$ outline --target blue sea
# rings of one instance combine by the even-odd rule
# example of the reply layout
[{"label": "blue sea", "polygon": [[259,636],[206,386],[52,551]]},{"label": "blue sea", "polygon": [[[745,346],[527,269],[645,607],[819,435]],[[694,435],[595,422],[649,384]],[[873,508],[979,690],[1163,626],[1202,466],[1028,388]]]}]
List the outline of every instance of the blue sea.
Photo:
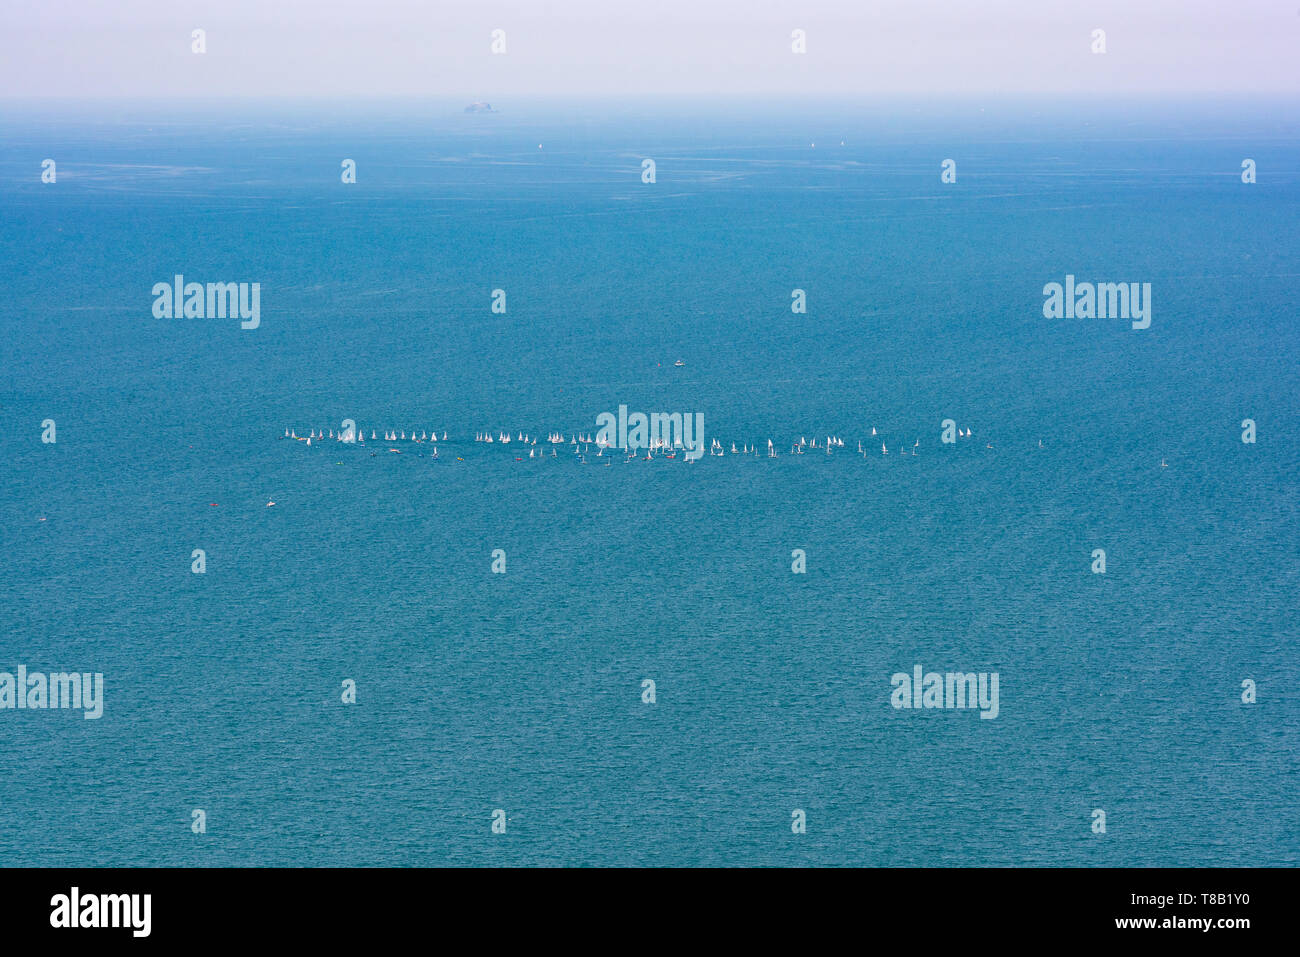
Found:
[{"label": "blue sea", "polygon": [[[88,721],[76,710],[0,709],[0,864],[64,866],[433,865],[1092,866],[1300,864],[1300,511],[1300,105],[1284,101],[494,102],[497,113],[465,114],[463,102],[12,104],[0,107],[0,283],[5,301],[0,417],[0,671],[103,673],[103,717]],[[622,404],[632,411],[698,413],[729,454],[630,461],[568,444]],[[1151,283],[1151,323],[1043,317],[1044,287],[1066,279]],[[999,711],[894,708],[891,676],[914,669],[999,674]],[[188,281],[260,282],[260,321],[155,318],[153,286]],[[364,430],[447,431],[433,443],[290,441],[348,420]],[[540,437],[534,447],[474,441],[503,432]],[[972,436],[941,441],[946,419]]]}]

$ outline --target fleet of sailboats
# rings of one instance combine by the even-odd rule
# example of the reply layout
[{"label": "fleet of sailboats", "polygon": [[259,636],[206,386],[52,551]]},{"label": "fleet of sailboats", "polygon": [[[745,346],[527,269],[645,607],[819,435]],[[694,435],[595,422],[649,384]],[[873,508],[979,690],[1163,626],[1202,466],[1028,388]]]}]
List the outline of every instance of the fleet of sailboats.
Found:
[{"label": "fleet of sailboats", "polygon": [[[474,433],[474,442],[489,445],[528,447],[527,459],[558,458],[558,448],[567,445],[570,455],[583,462],[595,446],[594,458],[606,458],[605,464],[609,466],[613,449],[602,437],[582,432],[565,433],[559,430],[537,435],[523,430],[489,429]],[[369,437],[371,442],[381,441],[389,445],[388,452],[401,452],[398,444],[431,445],[431,457],[438,458],[437,442],[449,442],[448,432],[425,428],[408,430],[404,428],[377,430],[371,428]],[[308,446],[328,439],[347,444],[366,445],[365,431],[353,426],[347,429],[309,430],[308,435],[301,438],[294,427],[285,428],[283,438],[304,442]],[[650,460],[659,457],[692,461],[699,456],[686,456],[679,437],[674,443],[656,437],[648,447],[640,450],[625,450],[625,461]],[[791,445],[791,454],[802,455],[811,450],[824,451],[827,456],[847,446],[844,437],[832,433],[810,438],[802,435]],[[746,441],[725,443],[715,436],[708,445],[709,456],[759,456],[760,444]],[[770,437],[766,439],[767,457],[778,458],[777,444]],[[973,437],[973,429],[966,427],[957,429],[956,436],[963,439]],[[863,440],[858,439],[856,451],[863,457],[868,456]],[[887,441],[881,438],[881,456],[889,456]],[[918,437],[911,448],[911,455],[916,456],[921,445]],[[873,437],[882,437],[877,428],[872,426],[869,433]],[[539,442],[551,448],[550,455],[538,447]],[[525,457],[521,447],[515,460],[522,461]],[[991,441],[985,448],[993,450]],[[1161,468],[1168,467],[1162,459]],[[1044,448],[1040,439],[1037,447]]]}]

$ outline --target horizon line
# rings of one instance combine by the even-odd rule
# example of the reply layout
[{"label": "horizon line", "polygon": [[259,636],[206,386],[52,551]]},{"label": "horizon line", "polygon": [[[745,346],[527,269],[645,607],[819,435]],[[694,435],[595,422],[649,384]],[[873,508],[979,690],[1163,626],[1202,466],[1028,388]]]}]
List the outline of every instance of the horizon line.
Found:
[{"label": "horizon line", "polygon": [[508,103],[652,102],[717,104],[743,102],[763,102],[788,104],[883,105],[901,101],[913,106],[919,101],[931,102],[937,107],[983,102],[996,103],[1039,102],[1091,102],[1095,104],[1225,102],[1258,101],[1262,103],[1293,102],[1300,106],[1300,90],[1250,91],[1199,91],[1195,90],[1132,92],[1033,91],[1027,92],[985,91],[964,91],[956,93],[917,90],[851,93],[709,91],[696,93],[583,92],[450,94],[394,93],[166,94],[66,94],[22,95],[0,92],[0,104],[136,103],[195,104],[234,103],[314,103],[333,105],[385,102],[404,103]]}]

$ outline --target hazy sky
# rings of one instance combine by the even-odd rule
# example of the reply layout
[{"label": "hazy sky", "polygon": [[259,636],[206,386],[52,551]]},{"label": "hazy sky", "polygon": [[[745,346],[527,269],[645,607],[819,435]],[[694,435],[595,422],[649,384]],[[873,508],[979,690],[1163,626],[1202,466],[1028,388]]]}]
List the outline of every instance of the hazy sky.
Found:
[{"label": "hazy sky", "polygon": [[[896,93],[1298,93],[1300,85],[1300,0],[711,0],[461,0],[111,0],[0,0],[0,97],[137,97],[359,95],[449,96],[493,101],[526,94],[715,94],[868,95]],[[191,30],[206,29],[207,53],[191,54]],[[494,29],[505,30],[507,53],[495,56],[490,49]],[[807,33],[807,54],[791,53],[791,31]],[[1091,32],[1105,29],[1107,53],[1091,53]]]}]

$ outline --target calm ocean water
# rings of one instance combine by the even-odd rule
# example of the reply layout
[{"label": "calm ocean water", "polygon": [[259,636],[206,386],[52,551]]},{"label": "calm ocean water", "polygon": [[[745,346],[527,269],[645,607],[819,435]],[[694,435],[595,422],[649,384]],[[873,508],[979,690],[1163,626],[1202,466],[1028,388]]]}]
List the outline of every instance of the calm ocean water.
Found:
[{"label": "calm ocean water", "polygon": [[[1300,126],[1294,104],[1083,105],[503,104],[490,116],[439,103],[370,106],[6,108],[0,113],[0,282],[6,301],[0,405],[0,669],[103,672],[105,713],[0,710],[0,865],[494,864],[849,865],[1235,865],[1300,863],[1297,467],[1300,463]],[[630,410],[702,412],[710,439],[776,445],[782,455],[580,464],[566,449],[539,462],[472,441],[477,431],[593,433],[598,413]],[[1065,277],[1152,283],[1152,324],[1042,318],[1042,287]],[[892,708],[890,676],[914,667],[1000,673],[1000,714]],[[261,282],[261,321],[154,319],[151,288],[179,273],[194,281]],[[281,440],[284,429],[336,429],[350,417],[364,429],[447,430],[439,455]],[[794,439],[833,434],[847,442],[836,454],[788,455]],[[974,436],[942,445],[946,417]],[[339,183],[342,159],[357,161],[357,184]],[[507,290],[508,313],[491,313],[491,289]],[[57,160],[57,184],[39,182],[44,157]],[[807,291],[808,314],[791,314],[793,288]],[[1243,157],[1258,163],[1258,183],[1240,182]],[[342,680],[356,680],[357,705],[340,703]],[[957,161],[958,183],[940,183],[943,159]],[[506,575],[488,570],[495,548],[508,552]],[[1091,573],[1092,549],[1106,549],[1107,574]],[[207,551],[207,574],[190,573],[194,548]],[[791,833],[791,810],[807,812],[807,834]],[[190,832],[193,808],[207,811],[207,833]],[[1258,443],[1242,443],[1242,419],[1257,421]],[[657,183],[640,182],[645,157],[657,161]],[[1093,809],[1107,811],[1107,834],[1091,832]],[[42,420],[56,420],[57,443],[41,443]],[[657,703],[641,703],[642,679],[656,681]],[[807,552],[807,574],[791,573],[794,548]],[[1240,701],[1245,678],[1258,683],[1258,703]]]}]

